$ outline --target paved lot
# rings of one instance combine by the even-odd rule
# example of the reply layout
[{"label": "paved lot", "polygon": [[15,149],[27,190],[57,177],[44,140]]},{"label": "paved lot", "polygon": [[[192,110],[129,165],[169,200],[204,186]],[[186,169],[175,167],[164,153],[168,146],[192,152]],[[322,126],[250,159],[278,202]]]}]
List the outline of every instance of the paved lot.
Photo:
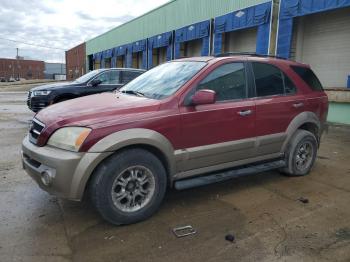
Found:
[{"label": "paved lot", "polygon": [[[271,172],[233,180],[228,182],[190,190],[169,192],[160,211],[149,220],[135,225],[115,227],[101,220],[88,203],[74,203],[60,200],[41,191],[21,168],[20,155],[20,143],[27,130],[27,123],[33,115],[25,106],[26,93],[0,93],[0,262],[13,261],[135,261],[350,261],[350,128],[340,127],[331,127],[329,134],[324,135],[316,165],[308,177],[294,178],[283,177],[276,172]],[[195,235],[178,239],[171,232],[172,227],[191,224],[199,232]],[[232,243],[224,240],[227,233],[233,233],[236,240]],[[300,196],[309,199],[307,204],[299,201]]]}]

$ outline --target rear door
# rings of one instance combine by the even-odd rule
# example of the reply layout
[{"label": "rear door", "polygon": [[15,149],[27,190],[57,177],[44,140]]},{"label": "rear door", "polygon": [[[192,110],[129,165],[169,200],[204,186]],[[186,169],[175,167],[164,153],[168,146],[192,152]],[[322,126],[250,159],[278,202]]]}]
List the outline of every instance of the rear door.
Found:
[{"label": "rear door", "polygon": [[299,93],[295,85],[291,79],[276,66],[267,63],[257,62],[252,62],[251,66],[255,81],[256,97],[256,124],[257,146],[257,155],[262,155],[275,154],[280,152],[282,145],[286,138],[286,131],[290,123],[296,115],[304,111],[305,107],[304,95]]},{"label": "rear door", "polygon": [[254,153],[255,137],[255,104],[252,99],[248,99],[247,82],[247,74],[244,62],[233,62],[221,65],[212,70],[200,83],[191,90],[192,96],[197,90],[204,89],[209,89],[215,91],[217,96],[217,101],[213,104],[180,106],[182,122],[182,136],[184,159],[178,163],[179,168],[183,171],[191,170],[219,165],[219,167],[227,167],[235,161],[245,159],[252,157]]},{"label": "rear door", "polygon": [[121,84],[124,85],[128,83],[132,80],[134,79],[143,73],[142,71],[121,71],[122,76],[121,79]]}]

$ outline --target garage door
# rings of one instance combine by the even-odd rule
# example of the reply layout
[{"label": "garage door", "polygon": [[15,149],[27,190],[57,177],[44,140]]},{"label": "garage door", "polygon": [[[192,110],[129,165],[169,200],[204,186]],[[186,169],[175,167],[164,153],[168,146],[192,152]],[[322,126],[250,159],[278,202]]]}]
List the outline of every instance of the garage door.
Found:
[{"label": "garage door", "polygon": [[347,78],[350,73],[350,7],[338,10],[297,18],[295,22],[291,52],[291,57],[297,60],[311,65],[313,69],[321,81],[324,87],[346,87]]},{"label": "garage door", "polygon": [[256,52],[256,48],[257,28],[251,28],[249,29],[241,30],[225,33],[223,37],[223,44],[224,42],[223,48],[224,52]]},{"label": "garage door", "polygon": [[202,39],[197,39],[185,42],[184,42],[180,44],[180,57],[196,57],[201,56],[202,44]]}]

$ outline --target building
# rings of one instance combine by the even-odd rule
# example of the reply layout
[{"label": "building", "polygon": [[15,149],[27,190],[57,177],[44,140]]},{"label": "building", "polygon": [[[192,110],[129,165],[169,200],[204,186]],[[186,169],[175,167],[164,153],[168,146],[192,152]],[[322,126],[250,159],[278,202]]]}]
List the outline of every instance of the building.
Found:
[{"label": "building", "polygon": [[67,51],[66,52],[66,74],[67,80],[73,80],[85,74],[86,72],[86,48],[85,43],[83,43]]},{"label": "building", "polygon": [[316,1],[304,0],[293,1],[289,0],[282,0],[280,8],[279,25],[277,43],[277,55],[283,57],[303,62],[311,65],[313,69],[319,77],[324,87],[329,88],[343,88],[347,86],[347,81],[350,74],[350,1],[330,1],[320,0]]},{"label": "building", "polygon": [[163,62],[181,57],[215,55],[226,52],[253,52],[278,56],[297,60],[311,65],[316,72],[331,98],[329,120],[337,122],[350,124],[350,108],[350,86],[350,0],[235,0],[222,0],[218,1],[206,0],[173,0],[147,13],[90,40],[85,43],[85,58],[87,70],[109,67],[129,67],[149,69]]},{"label": "building", "polygon": [[44,79],[44,71],[45,69],[44,62],[42,61],[33,60],[15,59],[0,58],[0,78],[4,78],[8,80],[8,79],[12,78],[19,79],[17,78],[32,79]]},{"label": "building", "polygon": [[45,61],[45,73],[44,71],[45,79],[46,79],[65,80],[66,76],[66,65],[63,63],[46,63]]},{"label": "building", "polygon": [[148,69],[168,60],[181,57],[217,54],[223,52],[251,51],[264,54],[269,52],[270,42],[271,15],[274,7],[271,1],[261,0],[223,0],[219,1],[205,0],[196,1],[186,0],[174,0],[139,17],[86,42],[86,52],[89,69],[105,67],[131,67]]}]

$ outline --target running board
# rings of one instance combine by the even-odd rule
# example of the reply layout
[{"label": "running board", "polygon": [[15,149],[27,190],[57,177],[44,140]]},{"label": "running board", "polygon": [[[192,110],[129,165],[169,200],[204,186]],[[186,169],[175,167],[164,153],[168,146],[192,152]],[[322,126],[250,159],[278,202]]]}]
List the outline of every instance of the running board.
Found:
[{"label": "running board", "polygon": [[192,178],[181,180],[175,182],[175,188],[178,190],[182,190],[206,185],[219,182],[225,181],[230,179],[248,175],[259,173],[270,170],[285,167],[286,165],[285,160],[279,160],[277,161],[269,162],[261,164],[248,166],[239,169],[229,170],[224,172],[211,174],[203,176]]}]

